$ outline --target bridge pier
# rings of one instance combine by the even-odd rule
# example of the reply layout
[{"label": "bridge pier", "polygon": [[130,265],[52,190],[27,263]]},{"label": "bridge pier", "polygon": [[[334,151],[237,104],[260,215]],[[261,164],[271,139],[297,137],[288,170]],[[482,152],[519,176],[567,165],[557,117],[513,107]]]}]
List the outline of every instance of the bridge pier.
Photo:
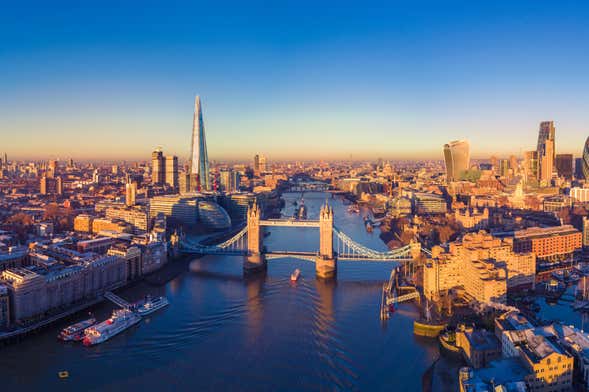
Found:
[{"label": "bridge pier", "polygon": [[316,277],[323,279],[331,279],[336,277],[337,269],[337,260],[335,257],[329,258],[324,257],[320,255],[317,256],[315,261],[316,269]]},{"label": "bridge pier", "polygon": [[267,262],[266,258],[264,254],[258,253],[260,254],[249,254],[244,256],[243,269],[245,274],[249,274],[264,271],[267,269]]}]

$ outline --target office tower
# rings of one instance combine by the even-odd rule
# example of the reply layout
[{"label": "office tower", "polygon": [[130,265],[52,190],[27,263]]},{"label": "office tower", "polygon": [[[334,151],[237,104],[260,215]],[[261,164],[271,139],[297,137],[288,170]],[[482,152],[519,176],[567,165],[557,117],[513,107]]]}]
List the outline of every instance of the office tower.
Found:
[{"label": "office tower", "polygon": [[227,193],[229,193],[237,191],[239,187],[240,179],[239,173],[236,171],[230,169],[228,170],[224,170],[220,171],[220,180],[221,190]]},{"label": "office tower", "polygon": [[503,177],[508,177],[509,173],[509,161],[506,159],[501,159],[499,162],[499,175]]},{"label": "office tower", "polygon": [[61,176],[57,176],[55,180],[55,193],[58,195],[63,195],[63,185],[62,178]]},{"label": "office tower", "polygon": [[254,157],[254,172],[257,176],[258,175],[267,171],[267,163],[266,158],[264,155],[260,154],[256,154]]},{"label": "office tower", "polygon": [[526,179],[537,179],[538,161],[537,156],[537,151],[526,151],[524,154],[524,171]]},{"label": "office tower", "polygon": [[544,184],[549,183],[552,178],[552,171],[554,170],[555,152],[555,129],[553,121],[545,121],[540,123],[537,147],[538,158],[538,180]]},{"label": "office tower", "polygon": [[3,165],[6,166],[8,165],[8,161],[6,152],[5,151],[3,158]]},{"label": "office tower", "polygon": [[573,173],[573,154],[557,154],[555,160],[556,170],[559,177],[562,177],[568,180],[572,179]]},{"label": "office tower", "polygon": [[46,174],[48,178],[54,178],[57,173],[57,161],[55,160],[50,160],[48,166],[47,174]]},{"label": "office tower", "polygon": [[152,184],[157,184],[159,185],[164,183],[164,178],[165,174],[164,169],[164,163],[163,154],[161,149],[155,149],[152,154]]},{"label": "office tower", "polygon": [[74,168],[74,162],[72,158],[70,158],[68,162],[68,168]]},{"label": "office tower", "polygon": [[470,160],[469,145],[468,141],[464,140],[459,141],[453,141],[444,145],[444,154],[447,177],[447,182],[458,181],[463,173],[469,169]]},{"label": "office tower", "polygon": [[576,180],[577,179],[584,179],[583,168],[582,170],[583,164],[583,158],[575,158],[575,166],[574,171]]},{"label": "office tower", "polygon": [[42,176],[40,180],[40,194],[45,195],[48,193],[48,179],[46,176]]},{"label": "office tower", "polygon": [[583,173],[583,177],[585,177],[585,180],[589,181],[589,137],[588,137],[583,148],[583,154],[581,160],[581,172]]},{"label": "office tower", "polygon": [[128,206],[132,206],[136,204],[137,184],[136,182],[129,182],[129,178],[125,186],[125,204]]},{"label": "office tower", "polygon": [[198,191],[205,190],[207,191],[211,189],[211,185],[209,175],[209,165],[202,111],[200,97],[196,95],[193,123],[191,150],[190,162],[191,188]]},{"label": "office tower", "polygon": [[191,192],[190,180],[190,176],[189,172],[184,171],[180,173],[179,174],[178,184],[179,186],[179,192],[182,194],[186,193]]},{"label": "office tower", "polygon": [[172,188],[177,189],[179,185],[178,180],[179,180],[178,169],[178,158],[175,156],[165,156],[165,183]]},{"label": "office tower", "polygon": [[554,140],[548,139],[544,142],[544,155],[540,161],[539,171],[540,173],[540,183],[544,185],[550,185],[552,179],[552,175],[554,170]]},{"label": "office tower", "polygon": [[116,176],[116,174],[117,176],[119,172],[119,168],[118,165],[112,165],[111,169],[111,173]]},{"label": "office tower", "polygon": [[93,183],[97,184],[100,183],[100,176],[99,171],[98,169],[94,169],[93,174]]}]

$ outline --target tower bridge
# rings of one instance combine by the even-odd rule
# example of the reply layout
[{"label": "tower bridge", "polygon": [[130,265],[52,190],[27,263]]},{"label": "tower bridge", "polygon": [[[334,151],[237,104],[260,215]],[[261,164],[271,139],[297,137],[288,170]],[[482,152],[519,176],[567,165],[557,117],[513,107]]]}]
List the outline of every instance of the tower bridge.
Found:
[{"label": "tower bridge", "polygon": [[[244,272],[253,272],[265,269],[267,264],[267,260],[289,257],[293,257],[315,262],[317,276],[323,278],[330,278],[336,276],[337,260],[411,263],[423,253],[428,254],[427,249],[422,249],[420,243],[414,242],[406,246],[384,252],[371,249],[358,243],[334,226],[334,217],[333,210],[327,203],[320,209],[319,220],[274,219],[261,219],[261,210],[256,202],[247,210],[247,225],[239,232],[231,238],[219,244],[208,246],[193,243],[186,239],[180,240],[180,251],[185,253],[239,255],[244,257]],[[319,249],[315,252],[285,251],[267,251],[263,245],[263,227],[302,227],[319,228]]]}]

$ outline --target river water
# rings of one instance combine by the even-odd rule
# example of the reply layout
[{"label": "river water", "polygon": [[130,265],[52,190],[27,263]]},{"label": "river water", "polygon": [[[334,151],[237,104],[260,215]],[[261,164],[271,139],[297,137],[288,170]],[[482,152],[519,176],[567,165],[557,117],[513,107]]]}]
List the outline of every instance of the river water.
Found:
[{"label": "river water", "polygon": [[[88,348],[81,345],[58,342],[55,337],[59,329],[84,317],[84,312],[72,320],[62,322],[20,342],[0,349],[0,380],[3,390],[121,390],[135,389],[168,391],[269,390],[370,390],[421,391],[423,374],[439,354],[435,342],[414,337],[411,325],[418,312],[412,304],[404,304],[384,325],[379,319],[380,293],[393,265],[389,263],[339,262],[336,281],[323,281],[315,279],[314,263],[290,258],[270,261],[266,274],[243,278],[242,259],[237,257],[208,256],[195,261],[189,271],[188,262],[176,277],[164,284],[142,282],[116,293],[129,300],[136,300],[147,294],[167,296],[172,305],[147,317],[143,322],[100,345]],[[304,193],[309,219],[317,219],[320,208],[327,198],[334,209],[336,226],[355,240],[371,248],[384,250],[385,246],[378,237],[378,230],[368,234],[364,228],[361,214],[348,213],[342,200],[323,193]],[[269,250],[317,251],[318,247],[318,228],[267,228],[272,233],[263,241]],[[286,201],[284,215],[292,215],[300,193],[283,195]],[[107,318],[114,306],[105,302],[92,309],[99,319]],[[290,274],[296,267],[302,271],[301,278],[297,283],[290,283]],[[69,379],[60,380],[56,374],[63,370],[69,371]]]}]

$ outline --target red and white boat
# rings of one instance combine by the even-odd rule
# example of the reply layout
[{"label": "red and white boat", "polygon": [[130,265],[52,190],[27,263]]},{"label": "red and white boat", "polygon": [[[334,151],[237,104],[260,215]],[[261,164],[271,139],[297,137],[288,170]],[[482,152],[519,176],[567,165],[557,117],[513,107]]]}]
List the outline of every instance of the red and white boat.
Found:
[{"label": "red and white boat", "polygon": [[82,343],[86,346],[96,345],[103,342],[120,333],[141,321],[141,317],[134,312],[128,309],[114,310],[110,318],[85,330],[85,336]]}]

